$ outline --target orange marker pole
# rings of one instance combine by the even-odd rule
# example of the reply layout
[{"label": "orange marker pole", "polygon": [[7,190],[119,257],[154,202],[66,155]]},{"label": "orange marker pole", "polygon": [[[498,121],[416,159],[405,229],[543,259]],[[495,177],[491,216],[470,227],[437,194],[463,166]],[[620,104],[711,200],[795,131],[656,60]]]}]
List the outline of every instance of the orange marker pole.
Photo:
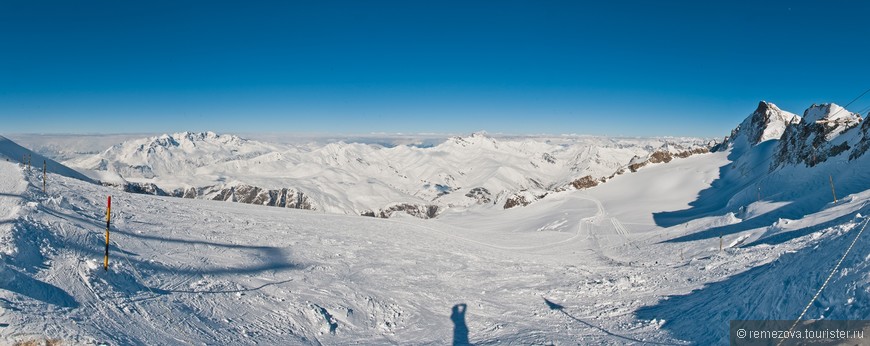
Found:
[{"label": "orange marker pole", "polygon": [[106,239],[105,251],[104,264],[104,270],[107,271],[108,269],[109,247],[109,230],[110,226],[111,206],[111,196],[108,196],[107,206],[106,219],[106,235],[105,233]]}]

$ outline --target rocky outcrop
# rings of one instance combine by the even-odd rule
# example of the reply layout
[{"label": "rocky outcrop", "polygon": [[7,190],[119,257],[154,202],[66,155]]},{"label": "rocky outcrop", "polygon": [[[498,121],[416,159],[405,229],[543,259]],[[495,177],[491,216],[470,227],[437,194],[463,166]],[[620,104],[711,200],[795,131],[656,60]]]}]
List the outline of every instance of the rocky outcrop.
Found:
[{"label": "rocky outcrop", "polygon": [[436,205],[423,205],[404,203],[390,205],[377,211],[367,210],[360,213],[361,216],[377,217],[382,218],[389,218],[396,212],[404,212],[410,215],[423,219],[428,219],[436,217],[441,209]]},{"label": "rocky outcrop", "polygon": [[[710,148],[697,148],[689,150],[676,153],[678,154],[674,154],[675,157],[682,158],[686,158],[692,156],[692,155],[708,153],[710,152]],[[716,144],[710,144],[711,147]]]},{"label": "rocky outcrop", "polygon": [[656,151],[650,154],[648,158],[644,159],[637,157],[626,167],[632,172],[636,172],[641,168],[650,164],[663,163],[669,163],[675,158],[686,158],[693,155],[706,153],[710,152],[710,149],[706,147],[700,147],[678,152],[673,154],[671,152],[662,150]]},{"label": "rocky outcrop", "polygon": [[582,177],[571,182],[571,186],[572,186],[576,189],[583,189],[590,188],[596,186],[600,183],[604,183],[604,179],[595,179],[590,174],[586,176]]},{"label": "rocky outcrop", "polygon": [[[860,128],[860,135],[862,140],[857,143],[850,154],[849,160],[853,160],[858,158],[865,154],[870,147],[870,122],[864,121]],[[870,118],[870,113],[868,113],[866,117]]]},{"label": "rocky outcrop", "polygon": [[508,209],[513,208],[519,206],[526,206],[537,200],[544,198],[548,193],[546,192],[538,193],[534,193],[528,190],[524,190],[514,194],[508,197],[503,207],[504,209]]},{"label": "rocky outcrop", "polygon": [[152,183],[140,183],[128,182],[124,187],[124,191],[132,193],[145,194],[162,196],[166,196],[168,194],[156,185]]},{"label": "rocky outcrop", "polygon": [[543,160],[548,163],[553,164],[555,164],[557,160],[556,159],[554,156],[549,153],[545,153],[543,154],[542,155],[542,160]]},{"label": "rocky outcrop", "polygon": [[628,169],[632,172],[637,172],[637,170],[649,164],[662,163],[666,163],[670,162],[673,158],[672,154],[666,151],[655,151],[645,160],[633,160],[634,162],[628,165]]},{"label": "rocky outcrop", "polygon": [[492,201],[491,194],[486,188],[481,187],[477,187],[472,189],[464,195],[467,197],[472,198],[476,200],[477,204],[487,204]]},{"label": "rocky outcrop", "polygon": [[160,196],[166,196],[170,195],[156,185],[151,183],[125,182],[121,184],[106,182],[101,182],[101,185],[119,188],[126,192],[140,194],[144,194]]},{"label": "rocky outcrop", "polygon": [[317,210],[316,205],[312,199],[304,193],[291,188],[273,189],[266,189],[259,187],[242,184],[228,187],[215,186],[211,186],[199,188],[190,187],[182,189],[177,189],[172,192],[171,196],[183,198],[196,199],[205,199],[244,203],[295,209]]}]

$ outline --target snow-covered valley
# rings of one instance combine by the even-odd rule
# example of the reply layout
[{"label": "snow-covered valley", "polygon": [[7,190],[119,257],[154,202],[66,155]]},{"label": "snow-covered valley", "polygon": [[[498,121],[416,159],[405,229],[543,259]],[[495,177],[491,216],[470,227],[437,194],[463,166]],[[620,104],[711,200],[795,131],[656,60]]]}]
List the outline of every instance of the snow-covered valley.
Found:
[{"label": "snow-covered valley", "polygon": [[[842,257],[842,265],[806,313],[808,319],[870,319],[870,235],[860,236],[868,220],[870,193],[870,125],[859,116],[834,105],[812,106],[801,118],[764,101],[724,142],[714,147],[702,139],[644,139],[560,138],[500,140],[483,134],[452,138],[430,148],[339,143],[304,147],[253,141],[227,135],[182,133],[124,142],[96,155],[86,155],[49,166],[44,193],[40,159],[30,169],[18,162],[26,152],[9,140],[0,145],[0,343],[51,339],[74,344],[488,344],[726,344],[729,319],[796,319]],[[223,189],[242,185],[268,190],[293,189],[297,203],[303,194],[315,208],[267,207],[269,199],[238,204],[237,190],[216,199]],[[375,216],[396,203],[438,207],[427,219],[401,211],[386,219],[359,216],[370,210]],[[102,270],[107,195],[113,199],[109,271]],[[121,190],[129,183],[152,184],[164,193],[131,193]],[[513,196],[526,196],[529,202],[506,206]]]}]

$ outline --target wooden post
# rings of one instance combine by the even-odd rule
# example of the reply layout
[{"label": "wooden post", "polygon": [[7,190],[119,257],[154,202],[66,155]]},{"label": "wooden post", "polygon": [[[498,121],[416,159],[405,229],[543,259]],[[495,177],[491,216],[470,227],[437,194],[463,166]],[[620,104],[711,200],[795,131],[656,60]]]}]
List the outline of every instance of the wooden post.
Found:
[{"label": "wooden post", "polygon": [[111,196],[108,196],[107,206],[106,219],[106,231],[105,235],[106,239],[105,247],[104,266],[104,270],[107,271],[108,269],[109,247],[109,231],[110,227],[111,205]]},{"label": "wooden post", "polygon": [[834,184],[832,179],[832,175],[829,175],[830,185],[831,183],[832,192],[835,204],[836,202],[837,204],[837,199],[834,187]]}]

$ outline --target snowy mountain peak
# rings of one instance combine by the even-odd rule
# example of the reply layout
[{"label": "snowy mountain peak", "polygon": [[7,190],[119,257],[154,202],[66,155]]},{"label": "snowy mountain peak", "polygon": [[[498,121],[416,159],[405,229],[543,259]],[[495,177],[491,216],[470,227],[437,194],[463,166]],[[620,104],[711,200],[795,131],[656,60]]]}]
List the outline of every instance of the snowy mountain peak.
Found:
[{"label": "snowy mountain peak", "polygon": [[221,135],[210,131],[206,132],[188,132],[176,133],[171,136],[177,140],[198,141],[216,141],[222,143],[237,143],[241,142],[245,140],[237,136],[228,134]]},{"label": "snowy mountain peak", "polygon": [[217,163],[250,158],[277,151],[276,146],[244,139],[234,135],[222,135],[211,132],[182,132],[126,141],[111,147],[98,156],[89,157],[69,162],[74,166],[87,170],[99,170],[116,172],[126,178],[143,178],[148,179],[161,175],[176,175],[184,173],[192,174],[196,168]]},{"label": "snowy mountain peak", "polygon": [[[130,141],[138,143],[138,150],[153,150],[159,148],[182,147],[194,147],[199,144],[206,143],[217,145],[225,145],[229,144],[236,145],[242,145],[246,140],[234,135],[220,135],[210,131],[208,132],[185,132],[175,133],[171,135],[165,134],[143,140]],[[119,147],[125,145],[122,143]]]},{"label": "snowy mountain peak", "polygon": [[799,122],[801,118],[795,114],[782,110],[772,103],[765,101],[760,101],[758,106],[754,112],[741,124],[741,128],[745,129],[750,144],[754,145],[768,140],[781,138],[787,125]]},{"label": "snowy mountain peak", "polygon": [[804,112],[804,116],[800,122],[789,126],[786,130],[778,149],[777,157],[774,163],[774,167],[786,164],[804,164],[812,166],[825,162],[830,158],[839,157],[843,159],[853,160],[863,155],[870,146],[870,138],[867,126],[861,126],[862,118],[859,114],[850,112],[842,107],[832,103],[818,105],[814,104]]},{"label": "snowy mountain peak", "polygon": [[825,136],[825,140],[829,141],[838,136],[847,130],[856,126],[862,121],[862,117],[858,113],[853,113],[838,105],[831,103],[815,105],[815,103],[804,112],[804,123],[808,125],[818,125],[823,128],[822,132]]},{"label": "snowy mountain peak", "polygon": [[827,103],[818,105],[814,104],[804,112],[804,118],[806,123],[856,123],[861,121],[861,116],[856,113],[851,113],[844,108],[834,103]]},{"label": "snowy mountain peak", "polygon": [[726,139],[719,145],[712,150],[717,151],[737,145],[737,146],[745,149],[766,141],[774,139],[781,139],[786,130],[789,125],[799,123],[802,118],[794,114],[783,110],[772,103],[761,100],[755,111],[748,116],[741,124],[736,127]]},{"label": "snowy mountain peak", "polygon": [[483,145],[488,147],[497,148],[498,146],[497,142],[495,138],[489,136],[486,131],[478,131],[464,137],[462,136],[455,136],[448,139],[444,144],[451,144],[458,145],[463,147],[472,146],[478,146]]}]

